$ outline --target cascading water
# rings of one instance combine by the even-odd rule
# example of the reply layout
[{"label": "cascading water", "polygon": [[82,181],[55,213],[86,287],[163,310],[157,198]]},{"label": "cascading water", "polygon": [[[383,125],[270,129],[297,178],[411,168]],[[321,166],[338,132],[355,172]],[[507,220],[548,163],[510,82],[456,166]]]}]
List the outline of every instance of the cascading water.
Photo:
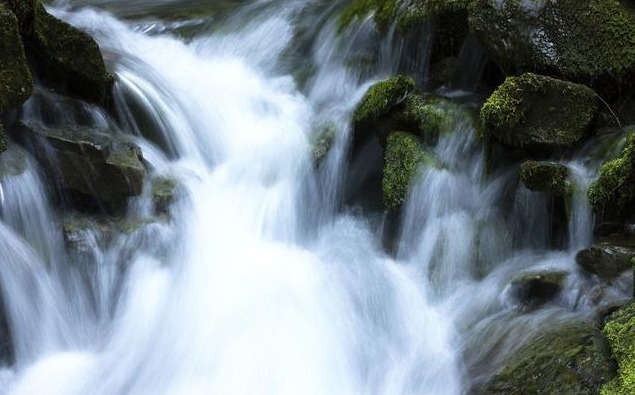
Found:
[{"label": "cascading water", "polygon": [[[26,174],[1,180],[3,220],[0,250],[12,260],[0,276],[0,285],[16,350],[15,361],[0,371],[0,395],[155,394],[461,394],[492,371],[501,358],[496,339],[485,339],[478,332],[514,309],[505,297],[510,278],[519,272],[546,269],[571,271],[561,300],[539,314],[517,317],[501,326],[497,333],[510,343],[521,343],[535,326],[560,312],[578,317],[587,297],[578,293],[589,281],[574,274],[573,251],[589,242],[590,210],[581,199],[573,199],[570,252],[548,253],[548,199],[519,187],[510,193],[511,173],[486,177],[483,152],[470,126],[458,114],[451,134],[441,137],[434,154],[446,165],[425,170],[406,203],[395,260],[383,252],[374,223],[339,207],[345,174],[350,113],[371,82],[399,66],[388,55],[400,50],[385,40],[377,45],[383,53],[369,69],[355,73],[346,62],[363,55],[363,48],[338,41],[337,24],[325,10],[322,27],[311,33],[309,65],[315,70],[299,90],[284,61],[297,42],[296,24],[302,24],[304,2],[250,3],[210,31],[201,30],[187,40],[163,33],[171,29],[156,21],[123,22],[101,11],[54,9],[56,15],[94,34],[117,78],[114,121],[90,106],[72,120],[63,107],[56,109],[32,98],[24,107],[26,121],[63,124],[80,122],[119,129],[141,147],[154,176],[176,177],[182,190],[166,221],[147,221],[152,204],[148,186],[128,207],[127,218],[138,218],[148,226],[111,236],[96,219],[80,231],[81,253],[68,254],[59,227],[75,220],[53,210],[35,162],[25,155]],[[335,133],[334,144],[319,169],[312,164],[311,141],[326,127]],[[352,33],[361,43],[370,34],[364,23]],[[494,352],[499,353],[487,369],[478,367]],[[118,14],[117,2],[96,2]],[[588,181],[575,184],[582,192]],[[502,204],[512,192],[512,204]],[[615,299],[624,293],[616,286]],[[425,54],[427,42],[417,48]]]}]

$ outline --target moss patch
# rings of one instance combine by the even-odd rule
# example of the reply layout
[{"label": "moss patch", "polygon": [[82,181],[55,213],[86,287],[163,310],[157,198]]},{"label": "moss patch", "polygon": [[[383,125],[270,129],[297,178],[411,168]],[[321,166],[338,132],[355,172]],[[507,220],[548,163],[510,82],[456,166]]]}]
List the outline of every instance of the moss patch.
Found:
[{"label": "moss patch", "polygon": [[417,137],[405,132],[393,132],[388,136],[385,154],[385,162],[383,171],[382,186],[385,207],[390,210],[396,208],[405,202],[408,193],[413,181],[416,177],[419,167],[426,164],[431,165],[437,165],[437,161],[433,154],[426,152],[420,143]]},{"label": "moss patch", "polygon": [[593,91],[585,86],[531,73],[527,73],[517,77],[508,77],[505,81],[487,100],[481,110],[481,116],[486,127],[485,136],[512,146],[530,146],[555,148],[571,146],[581,140],[590,126],[598,110],[598,101]]},{"label": "moss patch", "polygon": [[605,163],[600,167],[599,174],[599,178],[593,182],[589,189],[588,194],[589,201],[596,211],[600,211],[610,205],[616,205],[619,210],[623,209],[626,205],[633,200],[635,184],[635,177],[633,163],[635,160],[635,130],[627,134],[626,143],[621,156]]},{"label": "moss patch", "polygon": [[632,304],[611,315],[604,328],[604,331],[609,341],[613,355],[618,363],[618,377],[603,386],[600,393],[602,395],[631,395],[635,393],[635,304]]},{"label": "moss patch", "polygon": [[561,196],[567,195],[570,191],[570,187],[567,180],[569,173],[568,168],[564,165],[552,162],[532,161],[527,161],[521,164],[519,173],[520,179],[527,188],[533,191],[550,192],[556,195]]}]

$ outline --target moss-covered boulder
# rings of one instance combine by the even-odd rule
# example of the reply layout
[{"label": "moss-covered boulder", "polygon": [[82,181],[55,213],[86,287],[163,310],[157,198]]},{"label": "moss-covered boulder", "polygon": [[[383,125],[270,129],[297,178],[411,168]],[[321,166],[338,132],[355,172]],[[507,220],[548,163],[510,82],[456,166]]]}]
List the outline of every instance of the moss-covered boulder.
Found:
[{"label": "moss-covered boulder", "polygon": [[50,15],[38,1],[30,0],[4,0],[4,2],[18,18],[18,24],[27,57],[38,78],[45,84],[62,93],[71,95],[98,104],[102,104],[112,88],[114,77],[106,68],[98,45],[89,35]]},{"label": "moss-covered boulder", "polygon": [[621,246],[608,243],[599,243],[587,249],[579,251],[576,255],[576,263],[590,273],[596,274],[602,278],[607,279],[612,279],[618,276],[622,273],[631,268],[631,261],[635,256],[635,249],[628,246]]},{"label": "moss-covered boulder", "polygon": [[549,192],[557,196],[564,196],[568,194],[570,190],[570,186],[568,180],[569,171],[567,167],[559,163],[544,161],[525,161],[520,166],[519,173],[521,182],[530,190],[540,192]]},{"label": "moss-covered boulder", "polygon": [[524,308],[532,309],[545,304],[554,299],[562,290],[567,274],[567,272],[551,270],[532,273],[525,273],[513,279],[510,284],[510,294],[514,300]]},{"label": "moss-covered boulder", "polygon": [[50,164],[49,169],[59,169],[56,178],[64,189],[92,197],[95,201],[107,204],[124,204],[127,198],[139,195],[142,191],[146,173],[140,148],[136,145],[121,138],[106,130],[66,127],[51,128],[24,123],[22,132],[37,145],[36,150],[40,160]]},{"label": "moss-covered boulder", "polygon": [[167,176],[155,177],[151,182],[151,189],[152,199],[154,206],[155,214],[159,215],[161,214],[165,214],[169,211],[169,207],[176,201],[181,190],[181,186],[175,178]]},{"label": "moss-covered boulder", "polygon": [[556,325],[552,328],[533,331],[536,334],[515,352],[510,354],[500,370],[491,380],[485,389],[476,391],[477,394],[486,394],[525,395],[529,394],[560,395],[565,394],[588,395],[597,394],[600,387],[616,375],[606,340],[595,324],[569,322]]},{"label": "moss-covered boulder", "polygon": [[633,200],[635,188],[635,131],[631,131],[626,138],[626,143],[620,156],[605,163],[600,167],[598,179],[593,182],[588,191],[588,197],[591,204],[595,210],[599,212],[606,209],[620,212]]},{"label": "moss-covered boulder", "polygon": [[336,127],[330,123],[322,127],[311,137],[310,141],[312,149],[313,162],[315,167],[319,167],[326,158],[331,149],[336,137],[337,133]]},{"label": "moss-covered boulder", "polygon": [[405,202],[412,183],[415,179],[420,166],[425,165],[438,166],[438,162],[432,153],[426,151],[421,144],[419,139],[415,136],[408,133],[395,131],[389,134],[385,151],[385,161],[383,170],[382,185],[382,189],[385,207],[390,210],[397,208]]},{"label": "moss-covered boulder", "polygon": [[4,3],[0,2],[0,115],[4,113],[8,110],[21,104],[30,96],[33,88],[33,82],[20,37],[18,27],[18,21],[14,14],[8,9]]},{"label": "moss-covered boulder", "polygon": [[557,75],[570,80],[591,84],[599,89],[605,89],[609,85],[617,86],[631,79],[635,71],[635,15],[613,0],[593,0],[523,1],[475,0],[469,8],[469,21],[470,27],[504,71],[510,74],[534,71]]},{"label": "moss-covered boulder", "polygon": [[375,136],[379,133],[377,128],[381,129],[381,125],[377,125],[380,118],[385,117],[406,99],[414,89],[414,80],[406,76],[399,75],[383,81],[377,82],[369,88],[360,101],[353,114],[353,123],[354,129],[353,144],[354,148],[358,148],[362,143]]},{"label": "moss-covered boulder", "polygon": [[614,313],[610,316],[605,325],[604,330],[610,344],[612,353],[616,360],[618,365],[618,376],[614,379],[603,386],[600,392],[601,395],[630,395],[635,393],[635,304],[631,304]]},{"label": "moss-covered boulder", "polygon": [[511,146],[549,149],[568,148],[582,140],[593,121],[598,109],[598,101],[593,91],[585,86],[531,73],[527,73],[517,77],[508,77],[505,81],[487,100],[481,110],[481,116],[486,128],[485,137]]}]

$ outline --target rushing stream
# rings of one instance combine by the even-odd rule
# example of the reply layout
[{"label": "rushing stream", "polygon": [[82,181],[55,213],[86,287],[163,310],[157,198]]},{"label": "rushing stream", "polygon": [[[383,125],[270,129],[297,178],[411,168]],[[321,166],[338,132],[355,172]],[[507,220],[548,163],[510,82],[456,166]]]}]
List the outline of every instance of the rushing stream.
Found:
[{"label": "rushing stream", "polygon": [[[400,64],[394,60],[406,44],[376,39],[364,23],[348,30],[346,41],[339,38],[333,12],[338,5],[309,4],[299,0],[249,3],[222,2],[214,16],[176,23],[162,17],[180,6],[178,2],[61,1],[50,12],[95,36],[112,71],[116,74],[115,119],[88,105],[69,107],[42,91],[23,106],[24,119],[54,125],[72,123],[117,129],[140,146],[153,175],[178,179],[179,197],[169,210],[170,221],[149,221],[137,230],[112,234],[94,224],[81,232],[82,253],[67,250],[61,228],[68,214],[51,207],[55,182],[47,179],[32,156],[14,144],[1,166],[27,169],[1,179],[0,253],[6,260],[0,283],[15,348],[15,363],[0,370],[0,395],[237,394],[461,394],[492,372],[501,359],[501,338],[509,346],[521,344],[539,323],[557,316],[583,319],[597,307],[585,292],[595,281],[577,273],[573,253],[591,243],[592,215],[584,196],[599,164],[573,159],[568,165],[577,176],[565,249],[552,250],[548,238],[552,228],[549,198],[516,185],[513,171],[487,175],[484,150],[468,122],[457,116],[452,133],[442,136],[434,152],[448,166],[425,170],[406,203],[393,254],[386,252],[382,241],[386,219],[342,204],[344,184],[351,182],[347,159],[351,111],[371,83],[400,69],[426,69],[426,58]],[[565,290],[551,306],[531,314],[513,315],[514,303],[508,292],[510,279],[521,273],[548,269],[568,272]],[[336,131],[335,143],[319,168],[313,165],[312,141],[325,126]],[[151,218],[150,186],[129,204],[127,218]],[[627,281],[604,291],[616,300],[629,294]],[[370,66],[350,67],[374,47],[379,55]],[[425,41],[414,52],[426,53]],[[200,3],[181,4],[196,9]]]}]

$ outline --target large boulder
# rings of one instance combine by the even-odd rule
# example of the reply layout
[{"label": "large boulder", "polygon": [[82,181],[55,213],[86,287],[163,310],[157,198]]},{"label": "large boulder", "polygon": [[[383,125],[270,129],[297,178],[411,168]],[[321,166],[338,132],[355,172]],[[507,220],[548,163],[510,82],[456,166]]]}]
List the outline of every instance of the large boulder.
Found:
[{"label": "large boulder", "polygon": [[568,273],[561,271],[550,270],[532,273],[525,273],[513,279],[510,285],[510,294],[515,302],[519,303],[523,309],[532,309],[543,305],[551,301],[559,295],[563,287]]},{"label": "large boulder", "polygon": [[633,201],[635,190],[635,131],[631,131],[626,138],[626,143],[619,157],[608,161],[601,166],[599,170],[599,176],[591,185],[588,191],[588,198],[595,211],[600,212],[605,210],[620,212]]},{"label": "large boulder", "polygon": [[585,86],[531,73],[527,73],[517,77],[508,77],[505,81],[487,100],[481,110],[481,116],[485,124],[485,137],[511,146],[548,149],[568,148],[582,140],[591,125],[598,110],[598,101],[593,91]]},{"label": "large boulder", "polygon": [[33,88],[33,81],[28,66],[22,43],[19,34],[18,25],[18,21],[14,14],[4,4],[0,2],[0,114],[4,113],[8,110],[21,104],[30,96]]},{"label": "large boulder", "polygon": [[485,387],[474,392],[478,394],[487,394],[524,395],[529,394],[560,395],[565,394],[588,395],[596,394],[601,386],[615,376],[614,368],[610,355],[609,347],[600,330],[590,323],[567,322],[556,325],[552,328],[534,331],[534,335],[515,352],[510,353],[499,372],[493,376]]},{"label": "large boulder", "polygon": [[556,75],[571,80],[588,84],[601,89],[614,88],[631,79],[635,74],[635,15],[613,0],[590,0],[524,1],[474,0],[469,9],[469,21],[470,27],[487,49],[489,53],[506,73],[511,74],[533,71]]},{"label": "large boulder", "polygon": [[62,93],[71,95],[98,104],[103,104],[112,87],[115,78],[106,68],[98,45],[89,35],[50,15],[39,2],[32,0],[3,0],[17,17],[21,35],[28,59],[36,74],[43,83]]},{"label": "large boulder", "polygon": [[614,313],[610,316],[605,325],[604,330],[610,344],[612,353],[617,361],[618,367],[618,376],[614,379],[602,387],[600,395],[631,395],[635,393],[635,304],[631,304]]},{"label": "large boulder", "polygon": [[140,148],[136,145],[121,138],[109,131],[84,128],[50,128],[39,125],[25,123],[22,130],[37,143],[45,145],[36,148],[36,153],[40,156],[40,160],[50,163],[49,169],[58,169],[59,182],[64,189],[92,197],[95,201],[110,204],[121,204],[126,198],[139,195],[142,191],[146,173]]},{"label": "large boulder", "polygon": [[559,163],[544,161],[532,161],[524,161],[520,166],[520,180],[526,187],[532,191],[541,192],[549,192],[557,196],[566,196],[570,191],[570,186],[567,179],[570,172],[567,167]]},{"label": "large boulder", "polygon": [[579,251],[576,255],[576,263],[589,272],[595,274],[605,279],[613,279],[632,267],[631,259],[635,258],[635,249],[631,247],[615,245],[608,243],[599,243],[587,249]]}]

